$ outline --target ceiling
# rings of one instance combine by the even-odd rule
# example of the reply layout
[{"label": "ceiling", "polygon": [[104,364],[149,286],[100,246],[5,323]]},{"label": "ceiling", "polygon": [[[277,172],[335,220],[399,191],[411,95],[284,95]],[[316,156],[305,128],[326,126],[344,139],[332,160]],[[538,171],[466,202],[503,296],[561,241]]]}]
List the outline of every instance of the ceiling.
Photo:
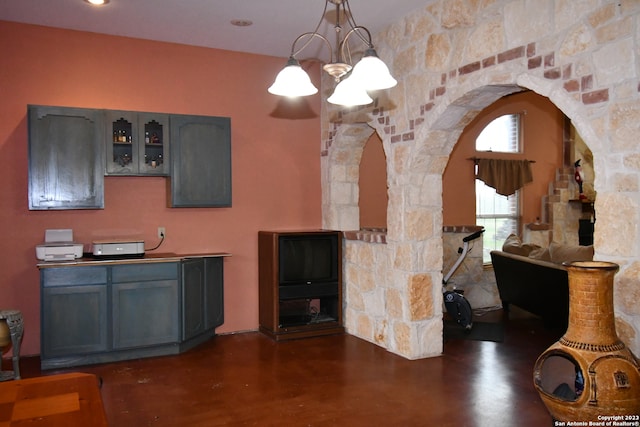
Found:
[{"label": "ceiling", "polygon": [[[0,20],[4,20],[129,37],[283,57],[289,56],[292,42],[299,34],[314,30],[324,11],[324,0],[112,0],[106,5],[98,7],[89,4],[82,0],[2,0],[0,11]],[[374,35],[391,23],[414,11],[421,9],[435,0],[350,0],[351,10],[358,25],[366,26]],[[333,24],[324,20],[321,31],[334,45]],[[232,20],[252,20],[252,26],[239,27],[231,24]],[[314,56],[328,60],[319,42]],[[327,16],[335,16],[334,5],[329,3]],[[298,59],[310,57],[306,51]]]}]

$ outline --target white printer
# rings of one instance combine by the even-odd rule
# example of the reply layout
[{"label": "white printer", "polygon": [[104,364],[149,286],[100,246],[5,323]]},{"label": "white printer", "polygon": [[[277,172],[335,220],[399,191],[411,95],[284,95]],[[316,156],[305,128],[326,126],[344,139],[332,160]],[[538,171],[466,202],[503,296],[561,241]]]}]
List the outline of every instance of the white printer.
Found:
[{"label": "white printer", "polygon": [[83,244],[79,243],[73,241],[73,231],[70,229],[47,229],[45,232],[45,239],[44,243],[36,246],[36,255],[37,259],[45,261],[67,261],[82,257],[83,253]]}]

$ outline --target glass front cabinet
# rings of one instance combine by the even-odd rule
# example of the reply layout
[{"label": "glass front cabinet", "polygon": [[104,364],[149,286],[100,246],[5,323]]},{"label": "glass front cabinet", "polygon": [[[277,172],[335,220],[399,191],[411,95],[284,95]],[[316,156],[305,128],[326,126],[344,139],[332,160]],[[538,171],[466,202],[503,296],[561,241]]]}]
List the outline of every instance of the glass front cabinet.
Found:
[{"label": "glass front cabinet", "polygon": [[106,115],[106,175],[156,175],[165,176],[169,175],[169,116],[165,114],[107,110]]}]

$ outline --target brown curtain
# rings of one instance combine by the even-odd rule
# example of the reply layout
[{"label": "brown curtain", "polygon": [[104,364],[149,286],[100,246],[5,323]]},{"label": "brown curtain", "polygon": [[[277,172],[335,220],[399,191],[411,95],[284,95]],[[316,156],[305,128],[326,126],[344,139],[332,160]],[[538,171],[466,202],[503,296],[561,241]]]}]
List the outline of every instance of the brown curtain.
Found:
[{"label": "brown curtain", "polygon": [[495,189],[497,193],[506,196],[514,194],[517,190],[533,180],[530,164],[530,160],[513,160],[491,159],[477,159],[478,169],[476,177],[481,180],[487,185]]}]

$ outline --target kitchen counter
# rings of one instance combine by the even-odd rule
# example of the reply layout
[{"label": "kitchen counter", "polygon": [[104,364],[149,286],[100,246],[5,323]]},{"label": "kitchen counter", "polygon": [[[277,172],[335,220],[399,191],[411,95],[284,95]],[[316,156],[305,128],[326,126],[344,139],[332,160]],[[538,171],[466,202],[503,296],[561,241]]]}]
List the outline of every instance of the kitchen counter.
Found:
[{"label": "kitchen counter", "polygon": [[221,252],[216,252],[212,253],[192,254],[158,253],[146,253],[141,257],[96,257],[86,253],[84,257],[73,260],[66,261],[62,260],[58,261],[40,261],[37,265],[38,268],[61,267],[81,266],[106,265],[135,264],[161,262],[179,262],[183,260],[192,258],[219,257],[230,257],[231,253]]}]

